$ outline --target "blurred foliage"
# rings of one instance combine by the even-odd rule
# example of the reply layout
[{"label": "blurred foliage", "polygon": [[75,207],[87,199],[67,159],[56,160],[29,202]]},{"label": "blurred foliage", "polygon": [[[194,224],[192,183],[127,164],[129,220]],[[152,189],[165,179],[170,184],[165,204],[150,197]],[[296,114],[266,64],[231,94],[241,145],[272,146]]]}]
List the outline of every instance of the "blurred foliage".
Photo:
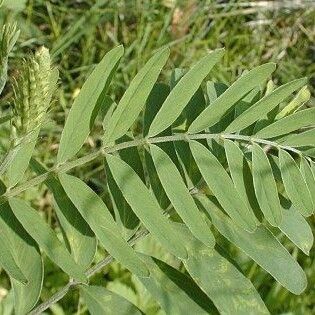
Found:
[{"label": "blurred foliage", "polygon": [[[54,65],[58,66],[61,78],[51,114],[51,120],[44,126],[38,146],[42,147],[39,158],[48,166],[53,165],[58,146],[59,138],[65,117],[82,84],[94,66],[106,52],[119,44],[124,44],[125,53],[111,88],[119,98],[133,77],[154,51],[165,45],[171,46],[171,56],[162,74],[162,80],[169,81],[170,71],[176,67],[188,67],[210,50],[221,47],[226,47],[226,53],[220,64],[211,74],[213,78],[229,84],[245,70],[269,61],[277,62],[278,67],[274,75],[274,82],[278,85],[303,76],[308,76],[312,96],[315,88],[315,7],[314,1],[257,1],[253,2],[197,0],[131,0],[50,0],[5,0],[0,10],[0,25],[9,20],[17,20],[21,33],[17,46],[13,52],[10,65],[10,77],[15,74],[17,61],[43,44],[52,51]],[[294,296],[279,286],[262,270],[239,252],[229,252],[251,279],[261,294],[272,314],[315,314],[315,254],[313,250],[309,257],[299,253],[297,258],[306,272],[309,280],[309,287],[302,296]],[[102,284],[126,297],[145,310],[147,314],[162,314],[158,306],[137,280],[115,262],[93,278],[92,284]],[[104,174],[98,164],[92,163],[76,171],[78,176],[86,181],[106,199],[107,192],[104,188]],[[41,299],[45,300],[68,282],[64,275],[51,263],[45,272],[45,283]],[[42,185],[40,196],[36,189],[28,191],[26,198],[32,200],[52,225],[58,228],[51,205],[51,197]],[[50,314],[87,314],[85,307],[81,305],[77,294],[69,295],[50,310]],[[178,262],[172,257],[167,256],[150,237],[137,244],[137,250],[149,252],[177,267]],[[8,280],[2,271],[0,278],[0,314],[9,314],[13,302],[11,294],[7,295],[9,286]],[[10,112],[11,89],[6,88],[1,102],[2,116]],[[93,136],[89,138],[81,153],[99,146],[98,126],[96,127]],[[7,146],[9,125],[0,131],[0,150]],[[220,242],[221,247],[227,250],[229,246],[223,238]],[[283,243],[293,252],[287,240],[283,238]],[[100,251],[98,259],[104,255]]]}]

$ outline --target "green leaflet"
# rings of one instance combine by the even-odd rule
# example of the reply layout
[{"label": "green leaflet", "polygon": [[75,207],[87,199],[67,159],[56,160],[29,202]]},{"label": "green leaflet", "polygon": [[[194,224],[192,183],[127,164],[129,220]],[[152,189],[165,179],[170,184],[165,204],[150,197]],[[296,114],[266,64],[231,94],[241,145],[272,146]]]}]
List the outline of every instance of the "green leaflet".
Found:
[{"label": "green leaflet", "polygon": [[69,253],[64,245],[60,242],[55,233],[45,221],[41,218],[39,214],[24,201],[16,198],[10,198],[9,203],[14,214],[26,230],[45,252],[49,258],[59,266],[65,272],[75,279],[85,282],[86,278],[84,274],[84,270],[81,266],[77,265],[72,257]]},{"label": "green leaflet", "polygon": [[209,106],[199,115],[191,125],[188,130],[189,133],[196,133],[201,131],[212,126],[217,123],[232,106],[246,94],[251,91],[251,90],[265,81],[275,69],[275,64],[271,63],[268,63],[257,67],[244,74],[235,82],[221,95]]},{"label": "green leaflet", "polygon": [[200,315],[211,314],[215,314],[212,303],[209,299],[193,281],[190,277],[167,264],[159,259],[142,254],[141,257],[146,263],[150,271],[150,277],[146,278],[139,278],[142,283],[150,293],[159,303],[165,312],[166,314],[179,315],[187,315],[196,314]]},{"label": "green leaflet", "polygon": [[[99,21],[102,17],[102,14],[97,14],[95,13],[103,7],[107,2],[107,0],[96,0],[98,1],[93,1],[93,5],[88,9],[86,9],[80,14],[80,18],[75,20],[65,29],[63,31],[52,43],[52,54],[54,59],[63,54],[68,52],[67,51],[70,46],[74,47],[80,40],[82,38],[86,39],[89,36],[85,36],[92,28],[98,25]],[[17,0],[22,1],[24,0]]]},{"label": "green leaflet", "polygon": [[115,215],[115,219],[121,231],[120,235],[121,234],[125,240],[127,240],[134,235],[139,226],[140,222],[136,215],[134,213],[129,205],[124,198],[113,177],[107,163],[105,163],[105,168],[108,188],[111,199],[112,204]]},{"label": "green leaflet", "polygon": [[9,276],[15,279],[23,284],[27,283],[27,279],[24,275],[19,267],[16,263],[12,254],[10,250],[11,248],[10,243],[6,236],[4,231],[1,229],[3,229],[0,224],[0,266],[7,272]]},{"label": "green leaflet", "polygon": [[6,236],[7,242],[6,247],[10,248],[13,257],[17,265],[27,280],[27,284],[23,284],[11,277],[10,278],[14,294],[14,307],[16,315],[24,315],[29,312],[38,301],[42,287],[43,277],[44,273],[41,255],[36,243],[29,235],[14,215],[8,203],[1,204],[0,215],[0,225],[1,235]]},{"label": "green leaflet", "polygon": [[227,90],[228,86],[223,83],[210,81],[207,81],[206,86],[206,93],[210,104],[211,104],[222,94]]},{"label": "green leaflet", "polygon": [[255,136],[266,139],[280,136],[310,125],[313,125],[315,121],[315,108],[310,108],[300,111],[298,111],[271,124],[260,130]]},{"label": "green leaflet", "polygon": [[[147,136],[149,131],[149,129],[156,115],[159,111],[170,92],[170,88],[167,84],[161,83],[156,83],[153,87],[153,88],[147,100],[144,113],[143,120],[143,136]],[[171,129],[169,128],[166,130],[164,130],[163,135],[170,135],[171,133]]]},{"label": "green leaflet", "polygon": [[177,224],[177,229],[181,232],[181,236],[189,249],[189,258],[183,262],[188,272],[199,286],[208,296],[213,302],[220,314],[246,315],[269,314],[269,313],[261,298],[253,285],[234,265],[223,257],[215,250],[207,248],[197,240],[193,238],[184,226]]},{"label": "green leaflet", "polygon": [[82,181],[76,177],[65,174],[60,174],[59,178],[62,185],[67,194],[73,203],[94,232],[104,248],[116,259],[134,273],[143,276],[148,276],[148,271],[144,263],[139,259],[134,251],[122,237],[120,230],[103,201],[97,194]]},{"label": "green leaflet", "polygon": [[71,158],[78,152],[84,143],[90,132],[91,127],[101,104],[98,100],[106,93],[113,75],[123,54],[123,46],[118,46],[107,53],[93,71],[83,85],[79,95],[75,100],[71,108],[62,133],[57,158],[58,163],[62,163]]},{"label": "green leaflet", "polygon": [[296,208],[302,215],[307,216],[311,215],[314,211],[314,207],[311,195],[306,183],[295,161],[287,151],[280,149],[279,152],[279,160],[281,175],[286,192],[289,198],[293,204]]},{"label": "green leaflet", "polygon": [[107,162],[115,180],[118,186],[122,192],[125,198],[135,213],[156,239],[167,249],[176,256],[182,258],[187,257],[186,249],[182,244],[178,236],[173,230],[169,221],[163,214],[159,205],[139,177],[128,164],[118,158],[108,154],[106,157]]},{"label": "green leaflet", "polygon": [[256,121],[268,113],[278,105],[295,91],[301,87],[308,81],[305,77],[301,79],[297,79],[279,87],[258,101],[239,116],[227,127],[225,131],[230,133],[234,132],[239,131],[249,126]]},{"label": "green leaflet", "polygon": [[[88,267],[93,260],[96,250],[97,241],[94,234],[79,212],[66,194],[59,180],[53,176],[49,176],[45,182],[47,186],[53,194],[54,200],[54,208],[64,234],[66,243],[70,247],[69,250],[76,263],[84,267]],[[32,158],[30,163],[32,168],[39,175],[44,173],[48,170],[37,161]]]},{"label": "green leaflet", "polygon": [[299,147],[308,146],[315,147],[315,128],[308,130],[298,134],[294,134],[287,137],[284,140],[281,144],[293,147]]},{"label": "green leaflet", "polygon": [[259,205],[255,196],[255,192],[253,184],[253,180],[249,166],[243,153],[241,149],[233,141],[225,139],[224,142],[224,146],[228,163],[230,173],[235,187],[241,197],[246,204],[248,208],[254,211],[259,209]]},{"label": "green leaflet", "polygon": [[303,177],[306,183],[311,195],[312,199],[313,205],[315,205],[315,174],[313,174],[311,166],[309,164],[306,159],[302,157],[301,159],[300,166],[300,170]]},{"label": "green leaflet", "polygon": [[311,228],[300,212],[295,209],[289,201],[282,197],[281,201],[283,208],[283,219],[279,227],[280,230],[298,247],[307,255],[309,255],[309,252],[312,247],[313,243],[313,236]]},{"label": "green leaflet", "polygon": [[152,56],[149,60],[132,81],[130,85],[121,99],[117,107],[109,121],[104,137],[106,144],[109,144],[124,135],[137,118],[143,107],[159,75],[169,56],[169,48],[159,50],[153,57]]},{"label": "green leaflet", "polygon": [[254,233],[250,233],[238,227],[211,201],[207,197],[199,195],[198,199],[211,217],[213,224],[224,237],[243,251],[278,281],[283,286],[291,292],[295,294],[299,294],[303,292],[306,287],[307,283],[306,275],[302,269],[285,248],[265,226],[261,225],[258,227]]},{"label": "green leaflet", "polygon": [[190,147],[197,164],[202,175],[207,184],[217,199],[224,209],[236,224],[249,231],[254,231],[256,228],[256,223],[257,221],[252,211],[247,206],[235,188],[231,179],[223,167],[213,154],[205,147],[201,144],[195,141],[190,141]]},{"label": "green leaflet", "polygon": [[279,199],[278,194],[276,183],[274,178],[271,166],[266,154],[260,146],[256,144],[253,144],[252,155],[252,172],[256,197],[261,210],[269,223],[274,226],[278,226],[281,222],[282,218],[282,210]]},{"label": "green leaflet", "polygon": [[139,315],[143,314],[136,306],[126,299],[119,295],[103,287],[97,286],[88,286],[80,285],[80,293],[84,300],[89,310],[90,314],[95,315],[131,315]]},{"label": "green leaflet", "polygon": [[[170,130],[174,129],[178,127],[182,129],[186,130],[191,123],[202,111],[205,107],[206,103],[205,96],[201,84],[196,92],[192,96],[189,101],[173,124],[165,130]],[[180,68],[176,68],[172,71],[169,86],[170,84],[171,91],[175,87],[187,71],[188,70]]]},{"label": "green leaflet", "polygon": [[[124,237],[127,240],[132,236],[139,226],[140,223],[139,220],[132,210],[131,208],[124,198],[120,190],[115,182],[106,162],[105,160],[105,168],[107,179],[107,184],[109,191],[115,215],[115,220],[119,226]],[[145,179],[143,167],[139,153],[137,147],[124,148],[126,149],[119,150],[119,154],[120,158],[131,166],[145,183]],[[134,138],[130,135],[125,135],[115,142],[118,143],[134,140]]]},{"label": "green leaflet", "polygon": [[166,193],[175,209],[188,227],[195,236],[197,238],[206,245],[210,247],[214,247],[215,243],[214,237],[209,227],[206,222],[202,217],[193,199],[183,181],[181,175],[169,156],[161,148],[151,144],[150,149],[157,172]]},{"label": "green leaflet", "polygon": [[9,187],[15,186],[22,178],[27,168],[35,147],[37,138],[40,130],[38,128],[32,132],[25,137],[13,150],[17,150],[13,153],[13,157],[7,170],[7,174],[9,183]]},{"label": "green leaflet", "polygon": [[176,85],[172,90],[154,119],[152,123],[148,133],[149,137],[153,137],[161,132],[171,125],[178,117],[181,113],[192,97],[198,89],[202,82],[216,63],[220,60],[224,53],[224,49],[219,49],[212,52],[200,60],[196,65],[191,68]]},{"label": "green leaflet", "polygon": [[[153,88],[148,98],[145,109],[143,117],[143,137],[147,136],[150,126],[154,118],[165,100],[170,92],[170,87],[166,84],[156,83]],[[149,152],[145,149],[144,156],[144,161],[145,166],[148,176],[150,187],[154,194],[161,208],[165,209],[169,206],[170,202],[163,188],[159,178],[156,171],[152,158]],[[163,149],[174,157],[176,157],[176,153],[175,151],[173,142],[167,142],[159,144]],[[169,127],[160,134],[164,136],[173,134],[171,128]]]}]

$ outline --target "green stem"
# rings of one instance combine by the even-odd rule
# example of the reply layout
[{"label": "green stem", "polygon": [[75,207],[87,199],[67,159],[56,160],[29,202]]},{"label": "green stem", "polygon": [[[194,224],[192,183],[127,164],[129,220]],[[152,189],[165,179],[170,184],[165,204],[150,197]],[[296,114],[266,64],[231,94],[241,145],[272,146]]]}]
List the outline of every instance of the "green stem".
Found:
[{"label": "green stem", "polygon": [[128,148],[148,144],[153,144],[166,142],[183,141],[206,139],[229,139],[242,142],[255,143],[267,145],[272,147],[279,148],[301,155],[304,155],[300,150],[271,141],[243,135],[231,134],[226,134],[222,133],[218,134],[207,133],[197,134],[192,134],[180,133],[174,135],[161,137],[137,139],[121,143],[107,147],[103,147],[97,151],[77,159],[77,160],[67,162],[57,165],[46,172],[29,180],[26,182],[13,188],[10,188],[1,196],[2,200],[16,196],[29,188],[40,184],[46,180],[50,174],[55,174],[64,173],[76,167],[81,166],[96,159],[101,156]]}]

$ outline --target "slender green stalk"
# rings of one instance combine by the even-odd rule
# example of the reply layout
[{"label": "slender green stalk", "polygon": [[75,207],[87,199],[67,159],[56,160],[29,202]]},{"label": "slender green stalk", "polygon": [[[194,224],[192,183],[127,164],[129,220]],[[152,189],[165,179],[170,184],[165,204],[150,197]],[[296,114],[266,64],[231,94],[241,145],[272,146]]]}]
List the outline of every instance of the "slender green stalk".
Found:
[{"label": "slender green stalk", "polygon": [[[57,174],[64,173],[76,167],[81,166],[94,160],[97,158],[102,156],[107,153],[112,153],[124,149],[141,145],[158,143],[180,141],[184,141],[206,139],[229,139],[243,142],[263,144],[271,147],[283,149],[300,155],[304,155],[303,152],[292,147],[287,146],[271,141],[248,136],[233,134],[223,134],[225,133],[215,134],[210,133],[192,134],[181,133],[175,135],[159,137],[137,139],[121,143],[108,147],[101,147],[99,150],[84,156],[76,160],[63,163],[55,166],[46,172],[29,180],[28,181],[13,188],[7,190],[1,197],[2,200],[16,196],[29,188],[40,184],[46,180],[50,174]],[[310,160],[307,156],[306,158]]]}]

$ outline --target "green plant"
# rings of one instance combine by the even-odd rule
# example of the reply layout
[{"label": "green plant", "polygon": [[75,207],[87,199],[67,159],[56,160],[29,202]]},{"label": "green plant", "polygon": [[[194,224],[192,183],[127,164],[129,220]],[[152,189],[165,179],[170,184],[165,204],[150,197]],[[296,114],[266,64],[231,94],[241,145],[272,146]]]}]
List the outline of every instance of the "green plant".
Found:
[{"label": "green plant", "polygon": [[[290,292],[301,295],[308,281],[303,270],[280,241],[284,234],[301,251],[308,255],[313,243],[313,237],[307,218],[314,214],[315,200],[314,128],[315,108],[306,108],[305,86],[308,81],[303,77],[276,88],[270,80],[265,90],[264,84],[275,69],[274,63],[264,64],[242,74],[231,86],[211,81],[203,82],[225,52],[221,49],[212,51],[188,71],[177,69],[172,73],[170,84],[155,83],[169,56],[169,48],[158,50],[137,73],[117,105],[106,93],[123,54],[123,46],[118,46],[106,54],[87,79],[71,107],[61,137],[56,164],[49,169],[32,156],[40,128],[46,120],[48,110],[59,74],[51,65],[48,51],[43,48],[23,63],[14,85],[14,115],[12,119],[12,143],[1,164],[1,172],[4,176],[0,208],[0,264],[10,277],[15,300],[15,314],[39,314],[60,300],[73,288],[78,288],[91,314],[141,314],[141,308],[108,288],[89,284],[89,278],[115,260],[130,271],[144,286],[167,314],[269,314],[268,310],[252,282],[246,277],[225,242],[227,240],[245,253]],[[57,233],[25,199],[17,196],[43,182],[52,193],[54,207],[63,238],[59,239]],[[97,159],[104,167],[110,200],[104,200],[82,180],[67,172]],[[49,299],[36,306],[41,292],[43,279],[43,255],[47,257],[70,277],[69,283]],[[173,257],[174,265],[135,250],[133,246],[149,234]],[[98,116],[103,120],[102,144],[94,151],[81,157],[76,157],[89,135]],[[97,243],[108,252],[103,260],[93,264]],[[23,178],[28,164],[37,175],[27,179]]]}]

